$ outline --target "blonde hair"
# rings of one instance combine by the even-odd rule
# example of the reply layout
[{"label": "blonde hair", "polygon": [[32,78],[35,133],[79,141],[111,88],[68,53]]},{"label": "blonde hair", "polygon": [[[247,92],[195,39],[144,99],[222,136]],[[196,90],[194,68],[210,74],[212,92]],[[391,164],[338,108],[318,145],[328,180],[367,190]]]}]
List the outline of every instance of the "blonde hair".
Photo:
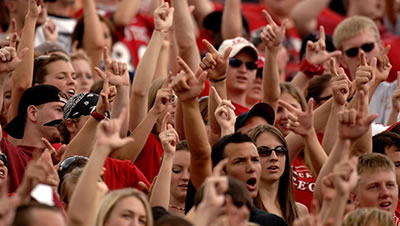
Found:
[{"label": "blonde hair", "polygon": [[155,102],[157,93],[158,91],[162,86],[166,78],[160,78],[153,81],[149,90],[148,97],[148,112],[151,109]]},{"label": "blonde hair", "polygon": [[109,218],[114,207],[119,201],[123,199],[131,196],[135,197],[141,201],[145,209],[146,213],[146,226],[153,226],[153,219],[150,205],[145,194],[140,191],[136,189],[130,188],[126,189],[116,190],[109,193],[102,201],[96,213],[94,222],[94,226],[103,226],[105,221]]},{"label": "blonde hair", "polygon": [[78,180],[82,173],[84,168],[82,167],[78,167],[74,169],[69,173],[68,173],[64,176],[62,184],[59,185],[61,186],[60,193],[60,199],[66,204],[68,204],[69,200],[67,200],[67,189],[70,184],[77,184]]},{"label": "blonde hair", "polygon": [[83,60],[87,62],[90,66],[91,68],[92,66],[91,60],[88,56],[86,52],[81,49],[80,49],[75,52],[70,54],[70,60],[71,62],[75,60]]},{"label": "blonde hair", "polygon": [[291,83],[287,82],[283,82],[285,83],[280,83],[281,96],[282,95],[285,93],[287,93],[294,97],[297,100],[301,107],[301,109],[303,112],[307,111],[307,104],[304,95],[294,86]]},{"label": "blonde hair", "polygon": [[342,226],[364,226],[368,225],[381,226],[385,226],[394,225],[395,223],[392,216],[386,211],[381,210],[377,208],[358,208],[351,212],[346,215],[342,223]]},{"label": "blonde hair", "polygon": [[360,155],[360,156],[358,160],[357,169],[358,174],[360,175],[367,170],[372,170],[381,169],[388,170],[394,173],[395,175],[395,167],[392,161],[385,155],[378,153],[367,153]]},{"label": "blonde hair", "polygon": [[357,35],[361,32],[369,30],[373,32],[377,41],[381,40],[380,39],[380,34],[378,29],[374,21],[367,17],[359,16],[353,16],[345,19],[340,23],[337,26],[334,31],[333,36],[333,41],[336,48],[340,50],[342,49],[342,42],[353,37]]}]

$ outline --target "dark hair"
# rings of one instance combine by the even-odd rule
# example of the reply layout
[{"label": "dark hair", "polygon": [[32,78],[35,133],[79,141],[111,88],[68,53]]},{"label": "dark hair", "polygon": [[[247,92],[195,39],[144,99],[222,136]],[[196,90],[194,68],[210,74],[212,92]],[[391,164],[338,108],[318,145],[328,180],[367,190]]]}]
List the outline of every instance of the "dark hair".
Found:
[{"label": "dark hair", "polygon": [[231,143],[244,143],[249,142],[254,144],[253,140],[247,135],[246,134],[238,133],[234,133],[220,138],[214,145],[212,149],[211,157],[213,165],[216,166],[219,162],[225,158],[224,150],[227,145]]},{"label": "dark hair", "polygon": [[155,206],[151,208],[152,212],[153,220],[153,222],[156,222],[161,218],[165,216],[167,216],[172,215],[163,207],[159,206]]},{"label": "dark hair", "polygon": [[187,151],[188,153],[189,149],[189,148],[186,140],[181,140],[180,142],[176,144],[176,151]]},{"label": "dark hair", "polygon": [[400,135],[396,133],[392,132],[383,132],[373,136],[372,140],[373,144],[373,152],[378,153],[385,154],[385,149],[394,145],[395,147],[400,148]]},{"label": "dark hair", "polygon": [[95,93],[100,95],[100,93],[103,87],[104,81],[102,78],[101,80],[99,80],[95,81],[91,88],[90,87],[89,93]]},{"label": "dark hair", "polygon": [[192,226],[193,224],[187,220],[183,218],[178,216],[167,215],[162,217],[154,224],[157,226]]},{"label": "dark hair", "polygon": [[[84,49],[83,43],[84,31],[85,33],[84,26],[84,18],[82,15],[77,21],[75,28],[72,34],[71,33],[71,38],[72,42],[70,43],[74,43],[74,41],[78,41],[77,49]],[[108,28],[109,29],[112,40],[112,43],[115,43],[116,39],[115,32],[113,25],[108,18],[104,17],[105,16],[98,15],[99,18],[101,23],[102,22],[105,23]]]},{"label": "dark hair", "polygon": [[[289,225],[293,224],[294,220],[298,217],[298,213],[295,202],[294,195],[293,186],[292,171],[288,153],[286,150],[285,155],[286,158],[285,163],[285,167],[284,171],[279,180],[278,191],[277,195],[283,218],[287,221]],[[270,133],[276,136],[280,141],[285,149],[288,150],[287,142],[286,142],[285,138],[277,128],[273,126],[265,124],[267,125],[260,125],[250,131],[249,136],[255,141],[257,137],[264,133]],[[254,201],[257,208],[259,208],[268,212],[267,207],[263,204],[259,193]]]},{"label": "dark hair", "polygon": [[17,208],[16,212],[12,226],[27,226],[31,225],[32,222],[33,224],[33,219],[32,221],[33,216],[30,212],[36,209],[47,210],[55,212],[61,214],[60,210],[58,208],[39,203],[33,202],[30,203],[22,205]]},{"label": "dark hair", "polygon": [[[250,193],[246,187],[243,182],[242,182],[237,179],[230,176],[226,176],[228,177],[228,189],[225,194],[226,195],[230,195],[235,206],[239,208],[243,206],[244,205],[246,205],[250,212],[254,207]],[[194,204],[196,208],[201,202],[203,198],[204,194],[204,188],[205,188],[204,184],[203,184],[196,193],[194,200]]]},{"label": "dark hair", "polygon": [[35,83],[42,84],[45,82],[47,74],[48,74],[47,66],[51,63],[62,60],[66,62],[70,62],[69,59],[63,56],[57,54],[53,54],[51,55],[45,55],[39,56],[34,59],[33,81],[33,86]]},{"label": "dark hair", "polygon": [[307,101],[311,98],[312,98],[318,103],[320,103],[322,99],[320,99],[322,93],[325,89],[329,87],[331,78],[331,75],[329,74],[323,74],[325,75],[318,76],[314,76],[310,82],[310,83],[306,91],[306,93],[305,97]]}]

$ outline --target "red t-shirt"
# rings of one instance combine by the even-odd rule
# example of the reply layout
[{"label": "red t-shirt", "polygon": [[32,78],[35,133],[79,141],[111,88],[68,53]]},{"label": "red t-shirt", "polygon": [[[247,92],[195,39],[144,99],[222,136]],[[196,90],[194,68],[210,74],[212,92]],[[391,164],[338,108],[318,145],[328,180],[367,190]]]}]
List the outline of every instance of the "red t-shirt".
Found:
[{"label": "red t-shirt", "polygon": [[131,161],[127,160],[122,160],[107,158],[104,165],[105,169],[106,169],[103,176],[104,181],[110,190],[122,189],[127,187],[136,188],[140,190],[142,189],[138,184],[141,180],[149,189],[150,184],[146,178],[143,174]]},{"label": "red t-shirt", "polygon": [[235,108],[235,115],[238,116],[241,114],[246,112],[249,111],[249,108],[243,106],[232,101],[232,103]]},{"label": "red t-shirt", "polygon": [[295,160],[294,160],[292,164],[293,172],[293,182],[294,186],[295,200],[303,204],[307,207],[310,212],[311,210],[311,203],[313,199],[313,195],[315,190],[316,182],[316,178],[304,164],[300,156],[297,156]]},{"label": "red t-shirt", "polygon": [[161,143],[153,133],[150,133],[144,147],[135,162],[135,164],[142,172],[143,174],[147,179],[151,184],[155,176],[157,176],[160,168],[162,156],[163,156],[163,149]]},{"label": "red t-shirt", "polygon": [[328,8],[325,8],[320,14],[317,19],[317,21],[318,25],[316,30],[318,30],[320,25],[324,26],[325,31],[328,35],[332,36],[336,26],[346,17],[342,15],[337,13],[334,11]]}]

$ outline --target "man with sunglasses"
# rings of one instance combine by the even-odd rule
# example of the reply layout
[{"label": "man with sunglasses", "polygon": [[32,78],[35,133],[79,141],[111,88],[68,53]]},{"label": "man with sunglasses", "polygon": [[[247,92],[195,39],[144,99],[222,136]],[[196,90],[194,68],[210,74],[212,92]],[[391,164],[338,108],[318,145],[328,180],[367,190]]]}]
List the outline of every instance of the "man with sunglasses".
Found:
[{"label": "man with sunglasses", "polygon": [[258,56],[257,51],[254,45],[245,39],[241,37],[237,37],[237,38],[226,40],[222,43],[218,51],[223,55],[230,46],[232,49],[229,56],[229,65],[226,74],[226,86],[227,96],[229,100],[231,100],[236,109],[234,114],[238,115],[247,111],[249,106],[247,106],[246,101],[247,94],[249,86],[253,83],[253,81],[256,77],[257,67],[257,63]]},{"label": "man with sunglasses", "polygon": [[[379,31],[374,21],[366,17],[354,16],[345,19],[337,26],[334,32],[333,39],[336,48],[342,51],[342,55],[340,57],[341,64],[347,68],[350,73],[350,77],[354,80],[356,79],[356,71],[362,69],[361,61],[362,59],[362,52],[364,53],[367,65],[374,67],[371,64],[373,58],[377,57],[377,65],[372,74],[374,74],[374,80],[370,80],[369,88],[370,106],[371,113],[376,113],[380,116],[374,121],[378,123],[386,124],[391,110],[391,97],[393,92],[397,86],[396,82],[389,83],[385,82],[392,67],[387,55],[391,47],[384,48],[383,42],[381,41]],[[362,71],[363,73],[367,71]]]}]

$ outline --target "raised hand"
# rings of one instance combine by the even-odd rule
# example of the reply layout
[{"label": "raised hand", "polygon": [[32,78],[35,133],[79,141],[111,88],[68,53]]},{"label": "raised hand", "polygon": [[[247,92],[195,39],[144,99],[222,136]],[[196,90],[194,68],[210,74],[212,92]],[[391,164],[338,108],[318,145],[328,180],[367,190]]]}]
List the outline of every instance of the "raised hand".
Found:
[{"label": "raised hand", "polygon": [[357,69],[355,74],[356,78],[356,86],[357,90],[362,90],[365,92],[363,93],[368,93],[369,88],[371,88],[375,81],[376,76],[377,62],[377,58],[373,58],[369,66],[366,59],[365,53],[362,51],[360,55],[360,65]]},{"label": "raised hand", "polygon": [[115,92],[117,91],[112,91],[111,87],[109,85],[110,75],[108,75],[99,68],[95,66],[95,70],[98,75],[105,80],[103,82],[103,87],[100,93],[98,103],[97,101],[96,108],[96,112],[100,114],[100,115],[104,115],[110,108],[111,104],[111,98],[115,97]]},{"label": "raised hand", "polygon": [[164,2],[157,8],[156,8],[153,14],[154,18],[155,29],[156,31],[165,32],[163,33],[168,32],[168,31],[171,27],[173,23],[173,18],[174,8],[169,6],[170,5],[166,2]]},{"label": "raised hand", "polygon": [[109,76],[110,80],[109,79],[110,84],[116,86],[116,87],[125,86],[129,86],[130,84],[129,74],[126,63],[117,61],[110,58],[108,48],[104,46],[103,51],[103,57],[106,75]]},{"label": "raised hand", "polygon": [[131,137],[127,137],[121,138],[120,133],[121,127],[124,122],[126,115],[126,109],[122,109],[120,116],[116,119],[106,120],[102,120],[97,129],[96,134],[96,146],[102,147],[101,150],[105,151],[104,155],[105,154],[108,156],[111,151],[120,147],[135,140]]},{"label": "raised hand", "polygon": [[173,92],[171,88],[169,86],[170,74],[166,80],[165,78],[165,80],[161,87],[157,92],[155,102],[153,108],[157,114],[160,114],[166,110],[168,106],[168,104],[171,104],[173,96]]},{"label": "raised hand", "polygon": [[357,184],[359,177],[357,173],[357,162],[358,160],[356,156],[353,156],[350,160],[344,161],[341,162],[336,165],[335,166],[333,172],[330,176],[336,191],[337,191],[339,195],[344,195],[348,196],[349,193],[354,189]]},{"label": "raised hand", "polygon": [[179,98],[181,102],[191,101],[195,99],[200,95],[204,88],[204,84],[207,74],[207,72],[200,69],[194,74],[187,64],[184,62],[182,58],[178,57],[178,64],[183,70],[177,75],[172,84],[173,89]]},{"label": "raised hand", "polygon": [[4,47],[0,49],[0,74],[5,73],[7,74],[15,70],[17,67],[22,61],[24,57],[28,51],[28,48],[26,48],[22,49],[18,54],[16,50],[17,40],[17,35],[15,32],[11,37],[11,39],[10,46]]},{"label": "raised hand", "polygon": [[48,19],[43,25],[43,33],[46,40],[55,41],[57,41],[58,37],[58,33],[56,29],[56,24],[55,24],[53,19]]},{"label": "raised hand", "polygon": [[159,136],[164,152],[164,154],[168,154],[173,156],[176,150],[176,145],[179,141],[179,136],[178,134],[171,124],[167,124],[168,118],[170,115],[168,112],[164,117],[162,121],[161,130],[161,134],[160,132]]},{"label": "raised hand", "polygon": [[42,10],[43,4],[43,0],[29,0],[29,6],[28,10],[27,15],[28,16],[32,18],[38,18],[38,17]]},{"label": "raised hand", "polygon": [[41,139],[45,146],[45,150],[43,151],[47,152],[46,151],[50,153],[53,165],[57,165],[61,160],[63,155],[64,154],[66,149],[66,145],[64,144],[58,149],[60,150],[55,150],[55,149],[51,144],[46,138],[42,137]]},{"label": "raised hand", "polygon": [[328,60],[333,57],[339,56],[342,52],[338,50],[332,52],[328,52],[326,49],[326,36],[325,31],[323,26],[320,26],[320,29],[319,40],[315,42],[313,42],[309,40],[307,43],[306,49],[305,58],[309,63],[316,65],[320,65],[327,61]]},{"label": "raised hand", "polygon": [[294,118],[292,118],[293,123],[289,123],[289,129],[293,132],[301,136],[305,136],[308,135],[311,130],[313,130],[313,108],[314,100],[311,98],[308,103],[307,110],[308,111],[304,112],[296,108],[295,108],[288,103],[282,100],[279,100],[278,103],[285,108],[294,115]]},{"label": "raised hand", "polygon": [[377,62],[376,79],[379,81],[386,81],[387,78],[392,68],[392,66],[388,57],[388,54],[391,48],[391,47],[389,44],[383,51],[380,56],[377,57]]},{"label": "raised hand", "polygon": [[268,22],[268,25],[266,25],[260,35],[260,36],[264,43],[267,49],[277,49],[277,47],[279,47],[283,40],[285,36],[286,28],[288,22],[287,18],[283,21],[281,26],[279,27],[272,18],[270,14],[266,10],[262,10],[263,13]]},{"label": "raised hand", "polygon": [[373,114],[365,117],[367,109],[366,106],[368,103],[368,101],[363,90],[359,92],[358,110],[352,109],[346,109],[338,113],[338,127],[339,137],[343,139],[348,139],[353,141],[357,139],[363,135],[370,128],[370,124],[377,118],[378,114]]},{"label": "raised hand", "polygon": [[332,57],[330,60],[330,65],[331,77],[332,75],[331,81],[332,93],[335,103],[339,105],[344,105],[347,101],[348,97],[349,97],[352,84],[350,80],[348,78],[343,69],[344,68],[339,68],[339,71],[336,70],[336,62]]},{"label": "raised hand", "polygon": [[230,100],[222,100],[218,93],[214,87],[211,87],[211,90],[218,105],[218,106],[214,114],[216,119],[218,123],[221,128],[221,136],[222,136],[234,133],[234,128],[236,120],[236,117],[234,112],[235,108],[232,104]]},{"label": "raised hand", "polygon": [[208,79],[212,82],[217,81],[225,77],[226,71],[228,66],[230,51],[231,53],[232,48],[230,47],[226,50],[223,56],[215,49],[213,45],[208,42],[207,40],[203,39],[202,41],[206,46],[208,50],[208,51],[205,56],[202,60],[200,64],[200,68],[204,71],[207,71],[208,75]]}]

